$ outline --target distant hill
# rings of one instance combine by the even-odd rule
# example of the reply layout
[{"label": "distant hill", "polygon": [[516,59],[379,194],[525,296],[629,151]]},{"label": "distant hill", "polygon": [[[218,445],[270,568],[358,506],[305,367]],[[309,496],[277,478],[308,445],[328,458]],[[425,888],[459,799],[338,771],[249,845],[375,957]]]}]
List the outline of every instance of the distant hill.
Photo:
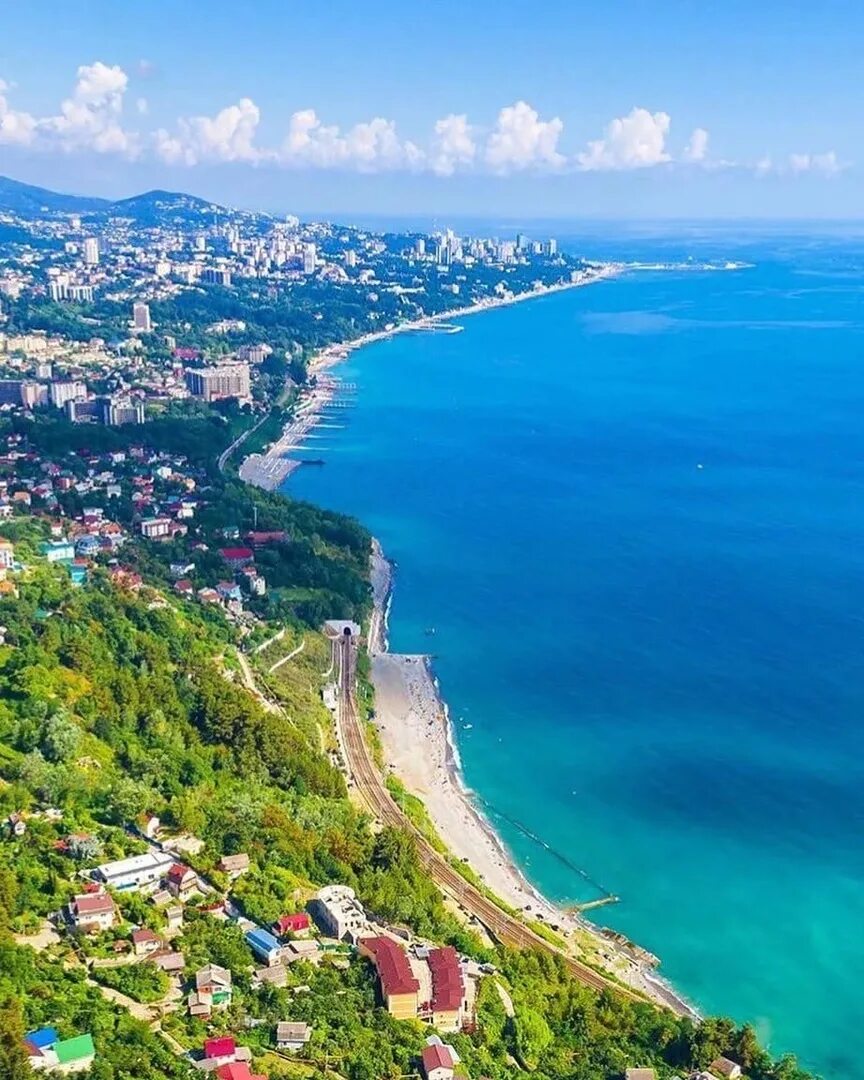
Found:
[{"label": "distant hill", "polygon": [[36,215],[45,211],[52,211],[64,213],[86,213],[106,209],[111,203],[107,200],[97,198],[57,193],[47,189],[22,183],[7,177],[0,176],[0,211],[10,212],[24,216]]},{"label": "distant hill", "polygon": [[96,213],[129,217],[141,222],[154,221],[167,217],[196,218],[227,212],[226,208],[203,199],[184,193],[155,190],[117,201],[98,198],[63,194],[0,176],[0,212],[14,213],[26,217],[37,216],[45,211],[72,214]]},{"label": "distant hill", "polygon": [[159,190],[154,190],[125,199],[112,202],[107,208],[113,215],[126,216],[140,220],[170,216],[189,217],[226,213],[226,208],[222,206],[189,194]]}]

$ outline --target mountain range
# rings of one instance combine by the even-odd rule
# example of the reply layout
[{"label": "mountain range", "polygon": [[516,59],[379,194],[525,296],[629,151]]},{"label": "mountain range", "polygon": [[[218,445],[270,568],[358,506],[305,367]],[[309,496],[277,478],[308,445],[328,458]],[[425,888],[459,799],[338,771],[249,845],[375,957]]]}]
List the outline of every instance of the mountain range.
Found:
[{"label": "mountain range", "polygon": [[60,193],[44,188],[23,183],[8,177],[0,176],[0,213],[11,213],[21,217],[35,217],[47,213],[78,214],[95,214],[133,218],[139,221],[172,214],[179,216],[193,216],[229,213],[227,208],[189,194],[159,190],[154,190],[124,199],[114,200]]}]

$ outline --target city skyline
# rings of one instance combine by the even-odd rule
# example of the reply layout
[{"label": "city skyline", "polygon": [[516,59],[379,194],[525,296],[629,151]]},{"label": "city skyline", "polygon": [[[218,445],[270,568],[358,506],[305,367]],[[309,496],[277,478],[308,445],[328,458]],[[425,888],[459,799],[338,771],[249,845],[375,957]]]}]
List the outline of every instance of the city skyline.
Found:
[{"label": "city skyline", "polygon": [[50,188],[119,197],[150,187],[190,190],[221,202],[282,212],[625,217],[858,217],[862,181],[856,154],[858,120],[843,90],[857,64],[848,14],[834,3],[816,13],[800,5],[751,7],[735,1],[716,14],[666,2],[647,24],[636,4],[619,3],[613,19],[582,5],[547,4],[526,35],[499,9],[481,1],[466,15],[448,0],[429,12],[400,13],[389,3],[362,12],[338,2],[323,16],[262,1],[238,28],[236,8],[223,0],[209,5],[207,22],[162,0],[116,9],[102,0],[88,0],[62,32],[45,10],[10,9],[0,53],[0,173]]}]

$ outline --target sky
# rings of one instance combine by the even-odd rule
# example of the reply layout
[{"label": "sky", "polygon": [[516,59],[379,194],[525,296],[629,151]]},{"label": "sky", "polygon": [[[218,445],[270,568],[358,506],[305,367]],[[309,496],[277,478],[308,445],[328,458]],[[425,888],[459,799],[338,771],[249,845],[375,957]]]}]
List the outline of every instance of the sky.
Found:
[{"label": "sky", "polygon": [[864,7],[847,1],[756,0],[627,2],[443,0],[427,3],[332,0],[316,4],[277,0],[209,0],[205,5],[177,0],[78,0],[73,7],[0,0],[0,174],[60,190],[119,198],[154,187],[188,191],[235,206],[309,215],[503,215],[544,218],[841,218],[862,216],[864,185],[860,61]]}]

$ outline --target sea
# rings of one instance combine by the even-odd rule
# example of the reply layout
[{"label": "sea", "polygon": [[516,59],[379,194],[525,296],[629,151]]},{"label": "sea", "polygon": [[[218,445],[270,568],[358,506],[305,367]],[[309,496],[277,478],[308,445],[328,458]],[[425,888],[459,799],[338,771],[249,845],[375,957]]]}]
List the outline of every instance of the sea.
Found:
[{"label": "sea", "polygon": [[[860,225],[648,225],[543,223],[565,250],[594,258],[680,265],[670,270],[634,270],[611,280],[458,320],[462,333],[401,335],[357,351],[337,372],[357,389],[352,402],[313,443],[325,466],[300,468],[285,485],[291,495],[354,514],[372,530],[398,568],[389,635],[396,651],[432,652],[467,783],[533,884],[562,905],[613,894],[621,900],[591,914],[661,957],[660,973],[701,1010],[750,1022],[775,1055],[792,1050],[802,1064],[831,1080],[864,1078],[857,1037],[864,1011],[864,231]],[[747,264],[739,269],[701,270],[729,261]]]}]

